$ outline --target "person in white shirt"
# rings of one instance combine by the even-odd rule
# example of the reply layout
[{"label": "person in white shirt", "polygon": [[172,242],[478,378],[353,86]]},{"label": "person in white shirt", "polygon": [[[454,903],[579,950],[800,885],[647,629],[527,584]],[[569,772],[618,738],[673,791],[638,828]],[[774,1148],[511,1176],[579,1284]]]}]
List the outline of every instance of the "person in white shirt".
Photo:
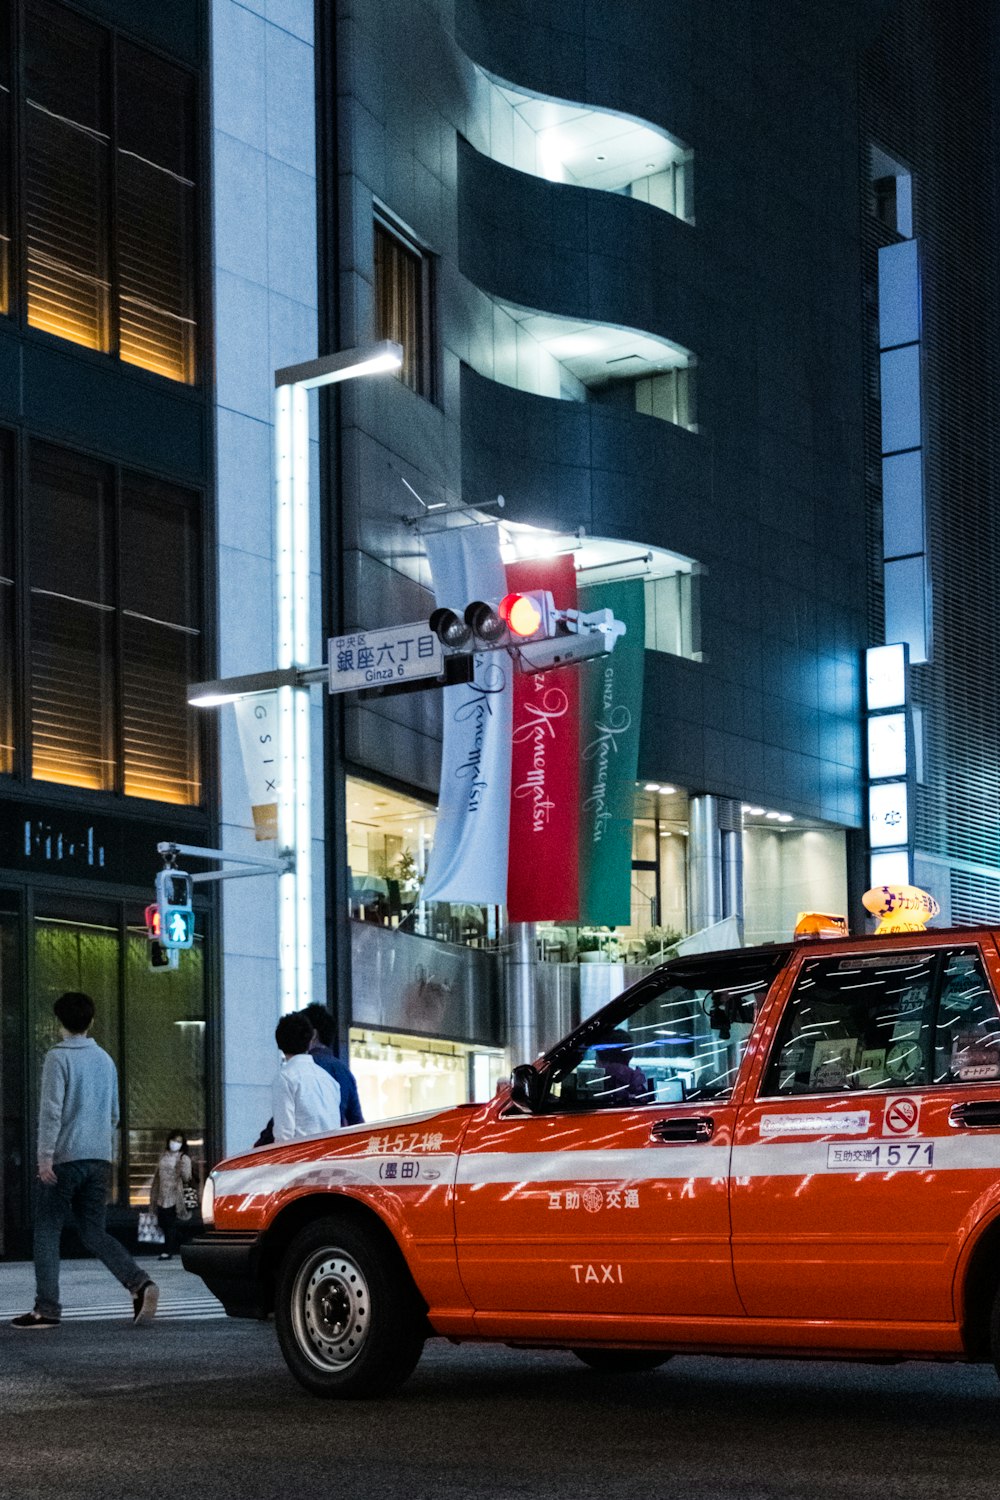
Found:
[{"label": "person in white shirt", "polygon": [[275,1040],[284,1057],[272,1086],[273,1137],[276,1144],[339,1130],[341,1126],[340,1086],[326,1071],[315,1064],[308,1050],[313,1036],[313,1026],[302,1012],[285,1015],[279,1020],[275,1032]]}]

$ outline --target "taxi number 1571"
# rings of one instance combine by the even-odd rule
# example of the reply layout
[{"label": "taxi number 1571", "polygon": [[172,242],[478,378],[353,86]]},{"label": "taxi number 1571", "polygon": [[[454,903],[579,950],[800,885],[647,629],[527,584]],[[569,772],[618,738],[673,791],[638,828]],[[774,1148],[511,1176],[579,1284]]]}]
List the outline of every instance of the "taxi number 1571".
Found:
[{"label": "taxi number 1571", "polygon": [[832,1143],[828,1146],[827,1169],[927,1169],[933,1166],[934,1142],[928,1141],[882,1142],[865,1143]]}]

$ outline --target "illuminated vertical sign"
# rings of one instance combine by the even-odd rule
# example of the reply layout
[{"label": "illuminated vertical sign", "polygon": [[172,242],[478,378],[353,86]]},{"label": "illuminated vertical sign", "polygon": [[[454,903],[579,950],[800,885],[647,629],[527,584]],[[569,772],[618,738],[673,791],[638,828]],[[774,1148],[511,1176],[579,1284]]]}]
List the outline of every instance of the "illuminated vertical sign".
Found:
[{"label": "illuminated vertical sign", "polygon": [[885,884],[910,884],[912,871],[913,819],[912,727],[907,695],[908,648],[903,642],[870,648],[866,653],[865,667],[867,722],[869,880],[872,887]]}]

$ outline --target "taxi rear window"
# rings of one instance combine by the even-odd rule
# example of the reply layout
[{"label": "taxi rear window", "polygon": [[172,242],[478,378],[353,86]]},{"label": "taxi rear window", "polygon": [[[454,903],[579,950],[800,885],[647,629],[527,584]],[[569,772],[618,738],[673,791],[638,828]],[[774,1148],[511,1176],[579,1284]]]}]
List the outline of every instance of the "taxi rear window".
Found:
[{"label": "taxi rear window", "polygon": [[761,1092],[766,1097],[919,1087],[1000,1079],[1000,1016],[978,949],[969,946],[805,960],[788,1002]]}]

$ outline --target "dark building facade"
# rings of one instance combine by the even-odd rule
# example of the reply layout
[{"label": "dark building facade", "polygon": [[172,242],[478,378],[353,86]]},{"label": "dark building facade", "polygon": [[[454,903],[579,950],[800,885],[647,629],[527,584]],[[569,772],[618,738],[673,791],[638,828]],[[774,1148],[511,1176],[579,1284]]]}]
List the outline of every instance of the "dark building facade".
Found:
[{"label": "dark building facade", "polygon": [[[947,13],[933,5],[903,0],[886,10],[884,24],[860,58],[861,174],[869,180],[863,213],[866,314],[866,481],[872,564],[868,572],[871,641],[897,639],[884,584],[895,521],[891,494],[883,504],[877,369],[878,251],[912,236],[919,250],[922,331],[923,505],[926,560],[926,649],[910,669],[916,746],[915,851],[919,883],[934,891],[946,917],[959,924],[996,920],[1000,912],[999,725],[994,691],[999,654],[996,409],[997,405],[996,164],[997,44],[995,7],[968,2]],[[906,186],[908,213],[902,216],[875,195],[889,174]]]},{"label": "dark building facade", "polygon": [[[506,1063],[554,1037],[676,943],[755,943],[787,935],[800,909],[853,912],[872,881],[915,879],[957,923],[999,918],[996,560],[996,20],[985,0],[852,0],[805,6],[683,0],[177,0],[169,6],[5,0],[0,101],[0,931],[6,1251],[25,1245],[35,1093],[52,996],[62,987],[94,990],[121,1070],[126,1110],[118,1206],[140,1202],[157,1135],[181,1125],[210,1155],[248,1145],[267,1116],[280,969],[273,879],[233,881],[199,902],[200,943],[172,975],[148,972],[141,919],[162,839],[261,855],[232,709],[201,719],[185,707],[186,683],[274,667],[279,606],[274,371],[388,338],[405,350],[400,378],[358,379],[309,399],[312,651],[337,634],[427,619],[435,601],[428,555],[444,531],[493,526],[504,562],[572,557],[580,582],[642,581],[645,621],[641,743],[634,791],[630,920],[611,931],[568,922],[507,925],[502,908],[423,899],[440,795],[442,715],[440,694],[312,698],[312,993],[328,998],[371,1120],[490,1093]],[[909,653],[898,724],[868,724],[872,647]],[[876,762],[894,727],[907,758]]]},{"label": "dark building facade", "polygon": [[[667,939],[733,920],[751,942],[786,933],[801,907],[842,908],[865,887],[865,775],[861,691],[868,622],[862,197],[859,179],[859,56],[878,33],[879,6],[765,7],[666,5],[387,4],[343,10],[318,63],[339,154],[323,202],[339,346],[387,335],[422,350],[400,382],[344,390],[337,413],[329,564],[342,582],[329,633],[426,615],[434,601],[420,537],[444,525],[497,520],[512,547],[581,548],[583,567],[646,578],[645,694],[635,813],[632,924],[614,935],[615,954],[633,962]],[[339,746],[346,807],[330,806],[330,881],[351,880],[354,920],[339,941],[354,957],[353,1045],[372,1052],[412,1028],[382,1011],[380,1035],[365,998],[378,967],[372,948],[456,937],[440,914],[393,910],[399,876],[423,869],[439,778],[439,705],[426,696],[332,707],[329,744]],[[535,934],[537,1038],[547,1041],[602,980],[574,964],[598,935],[542,926]],[[469,957],[478,964],[491,939],[486,913]],[[510,1039],[511,1015],[501,1009],[493,1044]]]},{"label": "dark building facade", "polygon": [[216,781],[184,688],[212,654],[211,331],[207,275],[205,17],[198,3],[145,8],[106,0],[77,6],[7,0],[0,8],[0,700],[0,978],[3,1140],[1,1253],[22,1253],[28,1244],[40,1055],[59,1037],[51,1002],[65,989],[88,990],[99,1006],[95,1034],[118,1063],[122,1085],[122,1139],[114,1199],[121,1222],[145,1198],[149,1174],[167,1131],[183,1127],[201,1157],[216,1151],[207,1090],[211,910],[200,902],[198,947],[173,974],[149,972],[145,920],[160,839],[210,843]]}]

